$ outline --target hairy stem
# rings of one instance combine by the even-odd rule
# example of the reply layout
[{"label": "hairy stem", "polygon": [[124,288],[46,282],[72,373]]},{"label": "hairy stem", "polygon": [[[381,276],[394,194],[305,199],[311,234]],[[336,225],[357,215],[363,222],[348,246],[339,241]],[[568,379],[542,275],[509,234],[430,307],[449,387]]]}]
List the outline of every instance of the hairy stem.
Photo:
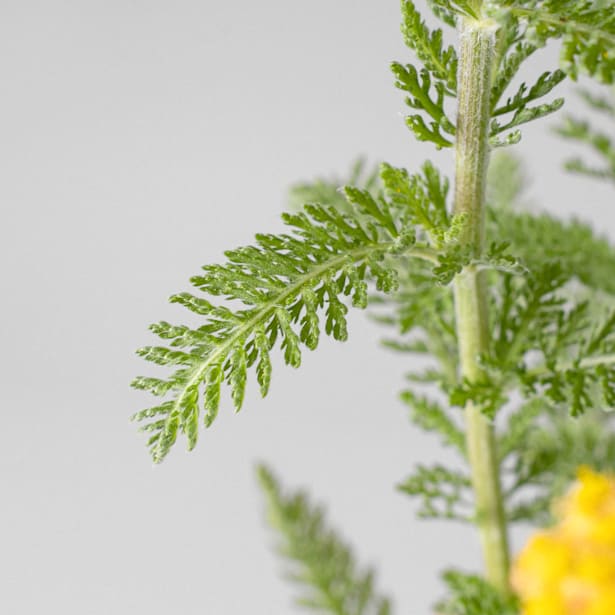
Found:
[{"label": "hairy stem", "polygon": [[[455,214],[465,214],[467,222],[462,240],[476,259],[482,255],[485,244],[485,181],[489,155],[488,130],[490,115],[490,96],[491,70],[496,50],[496,27],[492,22],[467,19],[460,24],[461,50],[458,77],[459,99],[457,127],[455,194]],[[508,593],[509,555],[506,524],[503,509],[498,458],[493,427],[476,404],[468,403],[465,409],[467,450],[471,467],[476,506],[476,521],[479,531],[487,579],[504,593]],[[489,336],[489,321],[485,273],[469,265],[456,278],[454,284],[457,331],[459,343],[461,377],[472,383],[479,383],[486,377],[479,363],[479,356],[488,350]]]}]

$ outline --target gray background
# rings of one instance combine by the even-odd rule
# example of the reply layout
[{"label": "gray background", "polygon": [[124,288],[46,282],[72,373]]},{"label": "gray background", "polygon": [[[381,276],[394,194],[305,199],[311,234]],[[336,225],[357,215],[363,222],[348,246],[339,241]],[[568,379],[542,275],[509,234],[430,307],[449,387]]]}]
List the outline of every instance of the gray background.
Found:
[{"label": "gray background", "polygon": [[[306,352],[300,372],[276,365],[271,395],[262,402],[252,386],[240,417],[233,415],[227,402],[214,428],[203,435],[195,453],[186,454],[181,442],[163,465],[154,468],[129,416],[150,400],[127,387],[131,378],[147,369],[133,349],[153,341],[145,326],[160,319],[181,320],[184,314],[166,303],[166,296],[184,289],[201,264],[220,261],[222,250],[249,242],[255,231],[276,231],[289,183],[329,172],[343,173],[357,153],[414,169],[427,156],[450,170],[450,152],[435,154],[429,146],[417,144],[403,125],[403,97],[392,85],[388,62],[411,58],[400,42],[398,2],[338,0],[235,2],[134,0],[17,2],[0,2],[0,153],[2,218],[0,242],[3,294],[0,330],[3,393],[1,466],[0,549],[0,612],[9,614],[60,613],[67,615],[138,614],[225,615],[295,613],[289,588],[280,578],[280,566],[271,553],[272,536],[263,526],[261,501],[253,480],[253,463],[261,458],[273,466],[288,485],[305,485],[328,506],[331,520],[352,541],[361,560],[379,566],[381,586],[394,596],[398,613],[423,614],[438,592],[437,571],[446,565],[477,566],[475,535],[455,526],[415,522],[412,503],[393,489],[416,461],[443,458],[434,443],[409,427],[406,410],[396,399],[409,365],[376,346],[382,332],[359,314],[351,315],[351,339],[344,345],[323,340],[317,353]],[[534,200],[550,210],[577,211],[613,232],[612,192],[600,185],[562,175],[559,167],[567,146],[549,133],[546,122],[526,129],[519,151],[528,158]],[[528,69],[536,73],[551,66],[555,52],[547,51]]]}]

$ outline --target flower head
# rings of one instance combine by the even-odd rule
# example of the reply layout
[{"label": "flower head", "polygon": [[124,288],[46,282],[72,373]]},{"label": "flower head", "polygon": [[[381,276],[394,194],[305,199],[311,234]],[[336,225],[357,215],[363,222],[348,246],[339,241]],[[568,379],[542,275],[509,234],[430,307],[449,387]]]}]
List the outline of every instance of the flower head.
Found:
[{"label": "flower head", "polygon": [[553,528],[539,532],[532,537],[519,555],[512,572],[512,585],[521,597],[524,615],[615,615],[615,477],[597,473],[583,466],[578,473],[578,481],[568,494],[554,506],[558,522]]}]

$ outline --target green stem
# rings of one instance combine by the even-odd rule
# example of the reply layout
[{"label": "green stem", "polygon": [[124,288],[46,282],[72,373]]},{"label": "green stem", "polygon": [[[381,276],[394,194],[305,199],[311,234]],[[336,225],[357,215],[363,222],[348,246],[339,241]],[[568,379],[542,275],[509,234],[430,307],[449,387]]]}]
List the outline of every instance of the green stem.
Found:
[{"label": "green stem", "polygon": [[[490,115],[490,98],[491,70],[496,51],[496,26],[492,22],[467,19],[460,23],[461,49],[458,74],[459,101],[456,140],[455,212],[466,216],[466,225],[462,239],[474,258],[480,258],[485,248],[485,183],[489,152],[488,135]],[[493,427],[476,404],[468,403],[465,409],[467,450],[471,468],[476,510],[476,522],[479,531],[487,579],[505,594],[509,592],[509,551],[500,480],[500,471]],[[479,383],[486,377],[479,361],[480,355],[487,352],[489,344],[489,318],[485,272],[469,265],[456,278],[454,283],[457,332],[459,343],[461,377],[470,382]]]}]

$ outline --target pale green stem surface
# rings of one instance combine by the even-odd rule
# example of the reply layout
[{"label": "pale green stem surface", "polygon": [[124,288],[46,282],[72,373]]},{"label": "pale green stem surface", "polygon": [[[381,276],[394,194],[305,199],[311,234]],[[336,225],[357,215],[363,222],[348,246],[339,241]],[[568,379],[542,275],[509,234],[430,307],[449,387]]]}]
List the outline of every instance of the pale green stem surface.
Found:
[{"label": "pale green stem surface", "polygon": [[[485,184],[489,153],[488,132],[490,116],[490,91],[492,66],[496,51],[496,27],[492,22],[467,19],[460,23],[460,57],[458,73],[458,108],[456,142],[455,213],[466,215],[467,223],[462,241],[470,248],[473,258],[481,257],[485,244]],[[509,552],[506,521],[504,516],[499,466],[493,426],[476,405],[470,402],[465,409],[467,450],[472,473],[472,482],[475,496],[476,518],[483,554],[486,578],[505,595],[509,592]],[[485,273],[469,265],[456,278],[454,284],[457,332],[459,343],[461,377],[477,384],[485,377],[478,357],[489,349],[489,319]]]}]

